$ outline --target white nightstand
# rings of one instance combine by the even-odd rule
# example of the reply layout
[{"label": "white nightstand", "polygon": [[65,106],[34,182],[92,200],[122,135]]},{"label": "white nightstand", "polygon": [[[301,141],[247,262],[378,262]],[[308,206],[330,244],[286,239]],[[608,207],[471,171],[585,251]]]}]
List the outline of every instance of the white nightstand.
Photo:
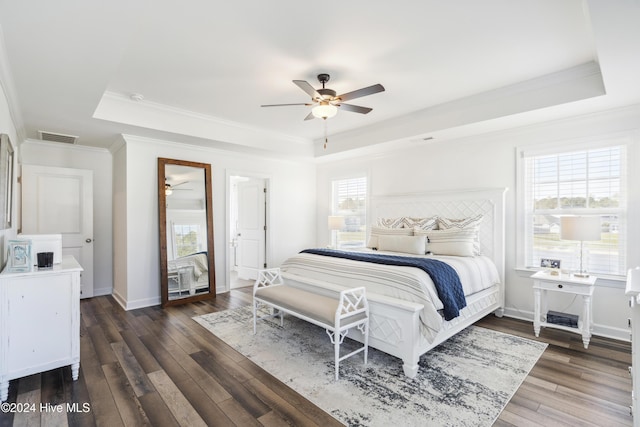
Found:
[{"label": "white nightstand", "polygon": [[[597,277],[591,275],[585,279],[568,274],[563,274],[556,276],[551,275],[545,271],[540,271],[530,276],[534,281],[533,285],[534,295],[534,330],[536,337],[538,337],[542,326],[555,328],[581,334],[585,348],[587,348],[590,340],[593,322],[592,315],[592,296],[594,291],[594,287]],[[546,322],[547,304],[547,292],[550,291],[572,294],[582,296],[583,300],[583,310],[576,328]]]}]

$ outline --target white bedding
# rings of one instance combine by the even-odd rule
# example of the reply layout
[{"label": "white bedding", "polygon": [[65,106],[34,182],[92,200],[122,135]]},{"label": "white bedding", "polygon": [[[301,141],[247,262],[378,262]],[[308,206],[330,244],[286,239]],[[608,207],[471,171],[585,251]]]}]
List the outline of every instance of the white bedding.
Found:
[{"label": "white bedding", "polygon": [[[420,314],[421,330],[424,337],[431,343],[441,327],[444,318],[439,312],[443,307],[432,280],[428,274],[419,268],[378,264],[305,253],[300,253],[286,260],[281,266],[281,270],[289,274],[323,281],[347,287],[365,286],[368,292],[374,293],[423,304],[424,308]],[[499,282],[498,271],[490,258],[482,256],[472,257],[440,256],[423,256],[443,261],[453,267],[459,275],[465,295],[470,295],[493,286]],[[416,258],[421,256],[402,254]],[[400,254],[388,252],[394,255]]]},{"label": "white bedding", "polygon": [[208,259],[206,253],[196,253],[189,255],[185,256],[172,260],[168,261],[168,268],[169,272],[175,271],[179,268],[184,267],[193,267],[193,272],[195,280],[198,280],[203,274],[208,272]]}]

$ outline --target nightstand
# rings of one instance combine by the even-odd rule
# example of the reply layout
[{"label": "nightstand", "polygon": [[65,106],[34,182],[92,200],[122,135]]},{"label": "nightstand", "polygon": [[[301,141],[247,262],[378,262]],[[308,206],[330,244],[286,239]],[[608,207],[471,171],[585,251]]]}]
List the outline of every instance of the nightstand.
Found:
[{"label": "nightstand", "polygon": [[[568,274],[563,274],[555,276],[550,274],[545,271],[539,271],[531,276],[534,281],[533,285],[534,295],[534,328],[535,336],[538,337],[542,326],[560,329],[580,334],[582,338],[585,349],[587,348],[590,340],[593,322],[592,317],[592,296],[594,291],[594,287],[597,277],[591,275],[585,278],[578,277]],[[583,300],[583,307],[582,314],[578,322],[577,328],[547,322],[546,316],[547,312],[547,293],[550,291],[582,296]]]}]

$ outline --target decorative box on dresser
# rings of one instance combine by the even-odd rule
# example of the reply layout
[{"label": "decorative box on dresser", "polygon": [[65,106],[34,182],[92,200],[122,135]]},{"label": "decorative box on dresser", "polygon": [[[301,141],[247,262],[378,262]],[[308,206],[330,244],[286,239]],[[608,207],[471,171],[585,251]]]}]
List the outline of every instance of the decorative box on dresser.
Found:
[{"label": "decorative box on dresser", "polygon": [[0,275],[0,402],[7,399],[10,380],[64,366],[71,365],[73,381],[78,378],[80,357],[80,273],[83,269],[72,256],[64,256],[61,263],[55,265],[51,268],[26,272],[10,273],[5,270]]},{"label": "decorative box on dresser", "polygon": [[630,297],[631,316],[628,324],[631,329],[632,355],[632,365],[629,369],[632,380],[632,402],[630,410],[634,419],[633,426],[640,426],[640,402],[638,402],[638,393],[640,390],[640,372],[637,371],[640,366],[640,266],[628,271],[626,286],[626,295]]}]

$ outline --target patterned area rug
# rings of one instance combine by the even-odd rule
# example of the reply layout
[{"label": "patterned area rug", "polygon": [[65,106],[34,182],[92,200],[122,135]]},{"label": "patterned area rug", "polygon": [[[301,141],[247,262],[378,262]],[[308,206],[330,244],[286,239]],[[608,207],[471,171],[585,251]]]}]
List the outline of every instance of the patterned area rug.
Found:
[{"label": "patterned area rug", "polygon": [[[370,348],[367,366],[363,364],[362,353],[340,362],[340,379],[334,380],[333,347],[324,329],[287,315],[282,328],[276,320],[258,321],[258,335],[253,335],[251,307],[247,307],[194,317],[196,321],[267,371],[345,424],[351,426],[491,426],[544,351],[546,344],[474,326],[468,328],[421,357],[418,375],[412,380],[404,376],[401,360]],[[344,355],[356,343],[346,339],[342,346]]]}]

